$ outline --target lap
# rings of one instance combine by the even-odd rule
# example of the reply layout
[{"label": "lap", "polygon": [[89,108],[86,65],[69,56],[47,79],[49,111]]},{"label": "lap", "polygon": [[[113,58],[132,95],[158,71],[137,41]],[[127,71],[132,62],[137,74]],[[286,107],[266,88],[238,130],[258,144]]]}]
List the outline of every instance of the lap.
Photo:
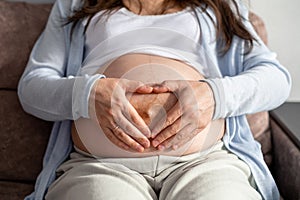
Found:
[{"label": "lap", "polygon": [[53,184],[49,188],[45,198],[47,200],[68,200],[66,199],[79,200],[85,199],[94,200],[120,199],[131,200],[152,200],[156,199],[155,193],[144,178],[139,174],[121,165],[110,163],[103,163],[93,158],[81,157],[72,159],[61,165],[58,169],[58,173],[62,173]]},{"label": "lap", "polygon": [[253,179],[250,169],[247,164],[234,155],[223,148],[210,153],[203,159],[197,159],[190,163],[175,170],[164,182],[160,195],[160,199],[171,200],[179,200],[183,199],[188,200],[213,200],[217,199],[244,200],[258,200],[262,199],[260,195],[255,188],[255,182]]},{"label": "lap", "polygon": [[[57,199],[88,199],[92,200],[97,199],[112,199],[149,200],[158,199],[156,194],[159,194],[159,199],[170,200],[182,199],[189,200],[198,199],[196,200],[234,199],[240,200],[247,199],[257,200],[261,198],[258,192],[254,189],[255,185],[251,185],[252,176],[249,167],[235,155],[229,152],[220,145],[201,156],[194,154],[178,158],[175,164],[168,164],[161,168],[156,170],[157,173],[146,173],[137,171],[143,164],[149,166],[140,158],[131,159],[130,165],[118,163],[120,159],[113,162],[104,162],[91,157],[84,156],[78,153],[73,153],[70,160],[61,165],[57,172],[61,174],[58,178],[50,187],[46,196],[46,200]],[[161,156],[154,161],[152,166],[159,166],[171,158],[167,156]],[[130,167],[131,164],[136,165],[135,169]]]}]

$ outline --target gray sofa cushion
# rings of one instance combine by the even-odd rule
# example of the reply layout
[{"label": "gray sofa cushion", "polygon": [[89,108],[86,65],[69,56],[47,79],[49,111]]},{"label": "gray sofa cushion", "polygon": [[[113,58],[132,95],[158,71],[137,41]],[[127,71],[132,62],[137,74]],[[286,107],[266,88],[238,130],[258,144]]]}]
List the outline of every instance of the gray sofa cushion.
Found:
[{"label": "gray sofa cushion", "polygon": [[44,27],[49,14],[51,8],[51,4],[32,4],[19,2],[17,3],[10,2],[0,1],[0,48],[0,88],[16,89],[18,81],[24,69],[29,56],[31,50],[35,41],[40,34]]},{"label": "gray sofa cushion", "polygon": [[0,137],[0,156],[1,160],[0,167],[0,180],[9,180],[34,181],[36,178],[42,167],[42,159],[52,127],[52,123],[40,120],[24,112],[20,105],[15,91],[8,91],[0,90],[0,128],[1,132]]},{"label": "gray sofa cushion", "polygon": [[17,3],[0,1],[0,77],[0,153],[1,162],[0,165],[0,180],[12,180],[29,181],[33,182],[41,169],[42,165],[42,159],[47,143],[51,129],[52,123],[38,119],[24,112],[19,103],[16,90],[19,78],[23,72],[31,50],[35,41],[40,34],[44,27],[51,9],[52,5],[48,4],[38,5],[40,4],[31,4],[19,2]]}]

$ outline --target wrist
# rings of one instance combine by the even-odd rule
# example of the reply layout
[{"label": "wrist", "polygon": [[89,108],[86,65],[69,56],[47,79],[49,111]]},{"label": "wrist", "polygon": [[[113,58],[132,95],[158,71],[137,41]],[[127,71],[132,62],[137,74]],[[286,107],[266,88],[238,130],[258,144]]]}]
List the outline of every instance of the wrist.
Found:
[{"label": "wrist", "polygon": [[198,81],[201,82],[207,83],[207,84],[210,88],[212,93],[214,104],[214,108],[212,120],[221,119],[219,118],[224,118],[223,113],[224,115],[224,95],[224,90],[221,83],[220,79],[203,79]]},{"label": "wrist", "polygon": [[87,118],[93,118],[95,114],[95,101],[96,91],[99,84],[101,84],[100,81],[106,78],[104,75],[99,74],[92,76],[94,78],[92,78],[90,83],[86,90],[87,90],[86,96],[85,97],[84,108],[85,114],[82,115],[82,117]]}]

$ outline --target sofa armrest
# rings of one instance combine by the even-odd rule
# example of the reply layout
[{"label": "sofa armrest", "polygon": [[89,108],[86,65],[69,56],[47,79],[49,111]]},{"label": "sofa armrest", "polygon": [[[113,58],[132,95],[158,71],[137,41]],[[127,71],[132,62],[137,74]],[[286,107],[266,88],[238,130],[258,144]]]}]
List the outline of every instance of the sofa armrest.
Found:
[{"label": "sofa armrest", "polygon": [[[292,127],[296,125],[293,123],[295,116],[291,117],[292,113],[295,112],[295,106],[300,107],[300,103],[297,105],[291,105],[287,102],[286,104],[270,113],[270,121],[272,133],[273,153],[273,159],[272,172],[281,194],[285,199],[300,199],[300,160],[300,148],[297,144],[296,137],[290,137],[294,134],[297,135],[300,131],[300,123],[298,123],[299,129],[295,130],[299,132],[293,133]],[[288,118],[285,116],[289,116]],[[300,113],[297,114],[300,115]]]}]

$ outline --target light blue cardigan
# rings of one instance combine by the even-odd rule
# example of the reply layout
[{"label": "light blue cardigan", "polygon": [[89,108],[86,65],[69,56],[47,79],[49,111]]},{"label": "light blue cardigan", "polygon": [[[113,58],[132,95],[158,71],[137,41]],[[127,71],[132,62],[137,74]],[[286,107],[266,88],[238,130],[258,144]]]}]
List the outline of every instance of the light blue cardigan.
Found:
[{"label": "light blue cardigan", "polygon": [[[83,60],[84,42],[83,26],[81,22],[74,28],[72,43],[70,39],[71,24],[62,27],[62,19],[66,19],[74,9],[78,9],[82,4],[80,0],[57,0],[53,8],[46,28],[33,49],[26,69],[19,83],[18,93],[23,109],[29,113],[45,120],[55,121],[43,162],[43,169],[37,179],[34,192],[25,199],[29,200],[34,199],[39,200],[43,199],[48,187],[55,179],[55,170],[68,156],[72,149],[72,143],[70,135],[70,121],[82,117],[89,118],[88,109],[88,103],[89,93],[94,82],[98,79],[103,77],[102,75],[84,76],[76,76]],[[263,159],[260,146],[253,138],[244,114],[273,109],[283,103],[289,95],[291,84],[290,76],[286,69],[279,64],[274,53],[270,52],[259,39],[250,53],[245,55],[245,42],[236,36],[229,51],[223,56],[217,54],[218,43],[210,38],[215,38],[215,29],[210,19],[198,9],[197,13],[202,27],[202,39],[201,44],[205,53],[206,65],[217,66],[221,76],[213,75],[207,80],[213,90],[216,104],[214,119],[226,118],[226,133],[223,140],[226,147],[246,162],[250,167],[259,190],[265,200],[279,200],[279,194],[274,181]],[[249,11],[241,5],[240,10],[246,19]],[[249,22],[245,20],[245,24],[255,37],[256,34]]]}]

